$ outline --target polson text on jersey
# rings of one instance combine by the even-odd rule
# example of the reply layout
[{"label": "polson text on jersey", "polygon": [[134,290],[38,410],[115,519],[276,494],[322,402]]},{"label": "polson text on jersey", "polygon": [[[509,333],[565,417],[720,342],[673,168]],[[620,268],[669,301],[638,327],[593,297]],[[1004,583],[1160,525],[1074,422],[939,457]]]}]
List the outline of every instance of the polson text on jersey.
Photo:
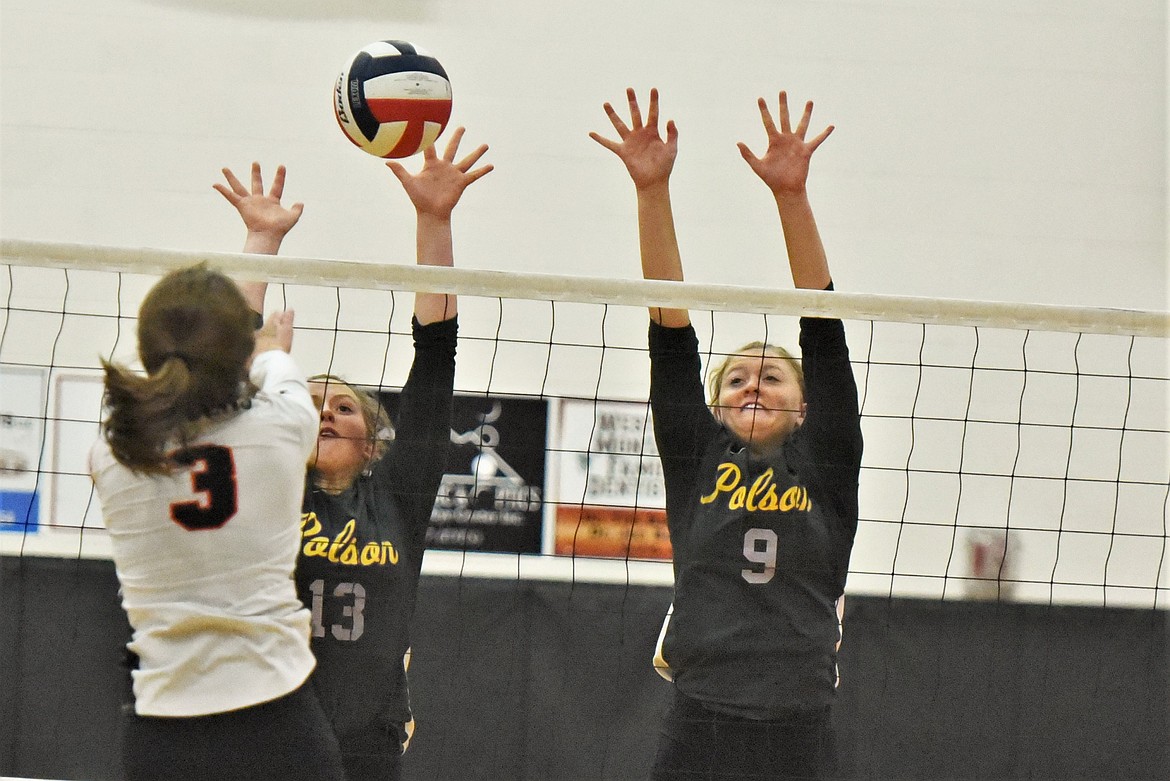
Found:
[{"label": "polson text on jersey", "polygon": [[812,506],[807,489],[798,485],[790,487],[778,496],[773,469],[769,468],[757,477],[750,487],[741,484],[743,479],[741,469],[733,462],[725,462],[720,465],[714,489],[711,493],[700,498],[700,503],[707,504],[714,502],[721,494],[728,493],[727,505],[730,510],[746,509],[751,512],[762,511],[809,511]]},{"label": "polson text on jersey", "polygon": [[301,531],[302,537],[305,541],[302,553],[307,557],[323,557],[332,562],[357,566],[381,566],[387,564],[396,565],[399,560],[399,553],[390,541],[369,541],[362,545],[356,538],[356,521],[351,518],[333,540],[320,534],[322,526],[315,512],[302,513]]}]

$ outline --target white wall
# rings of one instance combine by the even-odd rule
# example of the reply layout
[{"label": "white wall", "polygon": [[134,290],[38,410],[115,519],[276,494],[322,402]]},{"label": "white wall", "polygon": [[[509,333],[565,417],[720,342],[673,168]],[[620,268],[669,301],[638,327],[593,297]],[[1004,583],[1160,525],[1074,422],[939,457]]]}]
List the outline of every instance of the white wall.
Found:
[{"label": "white wall", "polygon": [[1166,6],[1163,0],[854,0],[850,2],[751,0],[541,2],[537,0],[405,0],[397,2],[291,0],[0,0],[0,233],[8,237],[186,249],[237,250],[243,233],[234,214],[209,187],[224,164],[244,170],[252,159],[290,166],[289,197],[307,202],[305,218],[286,244],[285,254],[411,262],[413,221],[409,205],[390,173],[344,140],[331,115],[331,82],[350,53],[371,40],[393,37],[416,41],[439,56],[453,79],[456,123],[468,126],[468,144],[487,142],[497,171],[468,193],[457,214],[458,263],[464,267],[637,277],[632,189],[619,162],[585,136],[608,127],[600,103],[621,100],[624,86],[662,89],[664,112],[680,126],[681,148],[675,176],[676,209],[689,279],[787,287],[773,206],[734,148],[739,139],[758,145],[763,137],[753,99],[787,88],[794,100],[815,99],[814,123],[838,126],[814,160],[812,194],[840,288],[878,293],[1166,309]]},{"label": "white wall", "polygon": [[[306,215],[284,246],[284,254],[413,263],[413,212],[391,173],[346,141],[331,115],[332,81],[347,58],[363,44],[386,37],[415,41],[439,56],[454,81],[454,123],[468,126],[468,146],[487,141],[496,171],[468,191],[456,214],[457,264],[469,268],[631,278],[638,276],[633,192],[621,164],[586,135],[609,130],[600,104],[621,101],[625,86],[661,88],[664,112],[681,128],[674,199],[689,280],[788,288],[777,219],[766,191],[739,157],[734,142],[762,143],[755,98],[786,88],[795,102],[815,99],[814,125],[838,127],[813,160],[812,195],[840,289],[889,294],[1153,309],[1167,309],[1167,14],[1164,0],[804,0],[644,0],[633,2],[270,0],[0,0],[0,236],[15,238],[198,250],[237,251],[244,235],[235,212],[210,188],[225,164],[242,173],[253,159],[291,168],[286,198],[306,201]],[[1057,598],[1097,601],[1106,582],[1134,604],[1148,605],[1153,583],[1167,587],[1163,491],[1132,512],[1126,495],[1065,505],[1071,495],[1008,480],[1010,501],[977,480],[941,499],[929,483],[888,486],[871,476],[862,487],[867,517],[908,523],[866,525],[853,556],[856,571],[930,574],[933,594],[940,576],[966,573],[956,523],[1042,527],[1021,542],[1028,557],[1018,575],[1041,583],[1027,598],[1051,599],[1048,578],[1084,584]],[[1137,478],[1156,484],[1167,474],[1166,438],[1110,443],[1103,459],[1088,432],[1075,441],[1009,443],[983,452],[1002,459],[1042,453],[1054,463],[1034,471],[1094,478],[1122,456]],[[568,349],[546,392],[644,399],[646,376],[641,356],[611,352],[604,371]],[[1115,391],[1069,401],[1038,377],[1027,390],[983,388],[975,403],[999,405],[1010,422],[1027,406],[1046,422],[1086,424],[1086,410],[1130,408]],[[460,345],[459,389],[518,393],[544,362],[464,338]],[[107,320],[83,328],[56,365],[87,365],[98,351],[129,357],[134,345]],[[382,376],[383,341],[372,348],[342,347],[333,368],[360,382],[401,381],[405,362],[393,361]],[[15,364],[58,349],[54,330],[14,316],[2,358]],[[907,425],[895,430],[874,417],[866,434],[869,465],[904,462]],[[871,415],[917,402],[916,377],[894,378],[888,372],[868,387]],[[346,324],[375,331],[385,327],[386,296],[349,292],[343,312]],[[645,312],[614,309],[604,314],[607,345],[644,346]],[[1165,384],[1150,383],[1133,407],[1130,426],[1166,430]],[[520,338],[551,329],[545,308],[517,306],[500,316],[502,336]],[[1069,339],[1036,337],[1028,351],[1029,365],[1088,363]],[[497,327],[495,301],[467,301],[461,335],[492,337]],[[954,458],[955,431],[932,437],[920,429],[914,466]],[[887,576],[850,578],[853,589],[917,593],[915,579],[894,583]],[[61,299],[61,279],[39,288],[0,280],[0,292]],[[298,306],[298,324],[331,328],[336,317],[329,306]],[[96,274],[69,293],[107,302],[116,295]],[[966,375],[932,397],[955,406],[972,390]],[[914,365],[916,332],[881,344]],[[556,327],[575,316],[601,330],[598,310],[559,309]],[[1125,346],[1110,341],[1089,352],[1124,362]],[[330,348],[300,333],[296,350],[321,356]],[[860,327],[849,332],[855,356],[868,354],[867,336]],[[730,315],[715,349],[738,345]],[[1011,368],[1025,356],[1017,339],[1005,337]],[[121,293],[124,312],[134,309],[134,281]],[[1165,354],[1142,365],[1165,377]],[[1134,534],[1115,543],[1101,528]],[[773,326],[791,343],[792,323]],[[1144,356],[1166,348],[1145,341]]]}]

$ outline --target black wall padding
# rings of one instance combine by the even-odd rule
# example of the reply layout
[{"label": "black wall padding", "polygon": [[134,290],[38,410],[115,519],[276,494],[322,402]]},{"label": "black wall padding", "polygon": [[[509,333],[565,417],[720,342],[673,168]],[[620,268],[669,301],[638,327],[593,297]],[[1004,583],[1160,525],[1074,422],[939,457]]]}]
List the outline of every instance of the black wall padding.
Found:
[{"label": "black wall padding", "polygon": [[[980,779],[1117,779],[1170,779],[1170,686],[1167,615],[1164,611],[1041,606],[851,597],[841,658],[842,687],[836,710],[844,779]],[[660,716],[671,689],[650,667],[651,654],[671,592],[665,588],[426,577],[421,585],[411,671],[418,730],[405,762],[408,781],[497,779],[523,781],[645,778],[652,760]],[[0,556],[0,774],[59,779],[118,779],[118,715],[126,680],[119,663],[128,628],[118,605],[116,577],[109,562]]]}]

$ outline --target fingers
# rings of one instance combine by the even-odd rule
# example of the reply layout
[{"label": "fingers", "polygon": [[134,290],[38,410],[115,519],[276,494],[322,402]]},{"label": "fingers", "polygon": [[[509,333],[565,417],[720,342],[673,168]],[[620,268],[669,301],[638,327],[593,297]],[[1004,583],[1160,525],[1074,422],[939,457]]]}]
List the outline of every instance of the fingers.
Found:
[{"label": "fingers", "polygon": [[657,127],[659,116],[659,103],[658,92],[656,88],[651,88],[650,95],[650,104],[648,108],[647,118],[646,122],[647,126]]},{"label": "fingers", "polygon": [[258,162],[253,162],[251,168],[251,178],[252,194],[263,195],[263,186],[261,169]]},{"label": "fingers", "polygon": [[386,161],[386,165],[399,180],[404,184],[408,182],[410,178],[410,174],[401,164],[394,160]]},{"label": "fingers", "polygon": [[246,195],[248,192],[240,181],[230,169],[225,167],[222,171],[226,179],[234,192],[241,195]]},{"label": "fingers", "polygon": [[264,328],[270,328],[274,331],[282,327],[293,324],[294,310],[288,310],[272,312],[266,319]]},{"label": "fingers", "polygon": [[408,190],[422,186],[433,186],[419,184],[425,182],[456,182],[444,173],[444,169],[453,169],[463,176],[463,181],[457,184],[462,188],[482,177],[494,169],[493,164],[474,168],[490,148],[487,144],[482,144],[459,160],[455,161],[459,146],[465,134],[465,128],[459,127],[454,132],[440,157],[433,144],[423,151],[424,163],[419,174],[411,174],[404,165],[395,160],[388,160],[385,164]]},{"label": "fingers", "polygon": [[240,198],[248,195],[248,192],[243,185],[235,175],[228,167],[221,169],[227,183],[226,187],[221,183],[213,184],[213,188],[222,194],[233,205],[237,203]]},{"label": "fingers", "polygon": [[833,125],[829,125],[817,136],[812,139],[808,144],[810,151],[815,151],[826,138],[832,133],[835,128]]},{"label": "fingers", "polygon": [[213,188],[223,196],[228,202],[234,206],[238,203],[241,197],[230,189],[221,183],[214,183]]},{"label": "fingers", "polygon": [[631,127],[636,130],[643,126],[640,109],[636,97],[635,91],[631,88],[627,88],[626,92],[628,105],[629,106],[631,121]]},{"label": "fingers", "polygon": [[618,133],[619,137],[623,139],[631,132],[630,128],[621,118],[611,104],[607,102],[603,104],[603,109],[615,129]]},{"label": "fingers", "polygon": [[[264,196],[262,170],[259,162],[252,162],[250,170],[250,188],[246,188],[230,168],[224,167],[221,171],[228,185],[220,183],[213,184],[213,188],[219,192],[230,202],[235,206],[242,199],[251,195]],[[287,174],[287,168],[283,165],[279,165],[276,170],[272,184],[267,196],[279,202],[283,195]]]},{"label": "fingers", "polygon": [[458,169],[466,173],[479,161],[488,150],[488,145],[482,144],[477,149],[470,153],[455,165]]},{"label": "fingers", "polygon": [[815,150],[833,131],[834,126],[830,125],[810,141],[805,141],[811,119],[814,104],[811,100],[806,102],[801,116],[795,128],[791,128],[791,121],[788,106],[786,91],[780,91],[778,98],[778,107],[779,129],[773,120],[764,98],[758,98],[758,105],[763,123],[769,138],[779,135],[792,135],[804,141],[810,152]]},{"label": "fingers", "polygon": [[767,134],[770,137],[776,134],[777,130],[769,110],[765,99],[761,96],[757,102],[763,124]]},{"label": "fingers", "polygon": [[286,167],[283,165],[278,165],[273,180],[271,188],[269,192],[270,197],[280,200],[283,194],[286,175]]},{"label": "fingers", "polygon": [[759,158],[748,148],[746,144],[742,142],[738,142],[737,145],[741,155],[746,162],[754,168],[755,164],[759,162]]},{"label": "fingers", "polygon": [[268,350],[279,349],[289,353],[293,340],[295,312],[291,309],[279,312],[274,312],[266,318],[264,325],[256,334],[255,354]]},{"label": "fingers", "polygon": [[667,135],[667,143],[672,145],[676,144],[678,136],[677,128],[673,120],[668,120],[666,127]]},{"label": "fingers", "polygon": [[453,161],[457,152],[460,143],[465,132],[465,127],[458,127],[454,132],[447,145],[444,154],[444,159],[449,162]]},{"label": "fingers", "polygon": [[466,184],[469,184],[481,178],[488,173],[495,169],[493,164],[487,164],[479,168],[466,172]]},{"label": "fingers", "polygon": [[[649,102],[644,122],[634,88],[627,88],[626,95],[630,119],[628,125],[609,102],[603,103],[603,110],[617,133],[618,140],[609,139],[595,132],[590,132],[589,137],[602,146],[620,156],[622,155],[622,147],[630,135],[645,130],[653,130],[656,137],[660,114],[660,103],[657,88],[651,88]],[[667,123],[667,141],[672,143],[677,140],[677,130],[672,120]]]},{"label": "fingers", "polygon": [[781,132],[786,134],[791,133],[790,119],[788,109],[787,96],[786,92],[782,90],[779,94],[778,103],[778,113],[780,121],[780,128]]},{"label": "fingers", "polygon": [[807,101],[801,118],[795,131],[796,135],[802,139],[805,137],[811,116],[813,105],[812,101]]},{"label": "fingers", "polygon": [[599,135],[598,133],[590,131],[589,137],[604,147],[612,152],[617,153],[620,147],[619,143]]}]

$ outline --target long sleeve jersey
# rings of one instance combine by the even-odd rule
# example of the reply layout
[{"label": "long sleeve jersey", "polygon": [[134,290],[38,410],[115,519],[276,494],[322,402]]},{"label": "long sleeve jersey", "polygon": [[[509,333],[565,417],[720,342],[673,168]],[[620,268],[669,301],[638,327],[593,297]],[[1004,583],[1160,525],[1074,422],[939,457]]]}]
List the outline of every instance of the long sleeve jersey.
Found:
[{"label": "long sleeve jersey", "polygon": [[674,556],[674,605],[661,648],[679,691],[713,710],[756,719],[776,718],[787,712],[823,706],[833,698],[838,630],[835,602],[843,592],[858,516],[858,483],[862,446],[856,387],[840,320],[801,318],[800,337],[807,409],[804,422],[779,449],[765,457],[755,456],[714,418],[704,400],[697,338],[692,327],[670,328],[650,323],[651,399],[655,435],[664,471],[668,525]]},{"label": "long sleeve jersey", "polygon": [[395,436],[386,454],[342,494],[333,495],[306,483],[303,508],[301,549],[297,565],[297,591],[313,617],[312,648],[319,662],[312,681],[345,752],[347,735],[371,728],[397,731],[405,739],[404,725],[412,721],[404,657],[410,645],[410,622],[414,609],[429,520],[445,468],[449,445],[457,334],[457,322],[453,319],[422,326],[413,322],[415,357],[402,393]]}]

